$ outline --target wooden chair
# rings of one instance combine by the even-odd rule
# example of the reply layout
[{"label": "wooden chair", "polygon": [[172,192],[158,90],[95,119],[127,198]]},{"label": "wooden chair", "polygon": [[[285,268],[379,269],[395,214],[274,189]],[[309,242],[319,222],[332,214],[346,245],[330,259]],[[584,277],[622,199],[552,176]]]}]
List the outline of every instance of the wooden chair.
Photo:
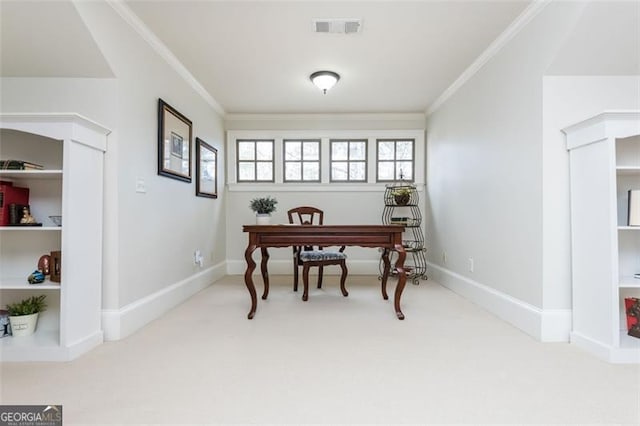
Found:
[{"label": "wooden chair", "polygon": [[[342,271],[340,282],[340,286],[343,296],[348,296],[345,284],[347,273],[345,247],[343,246],[337,251],[323,250],[323,247],[314,248],[310,246],[297,247],[293,246],[293,253],[294,279],[294,291],[298,290],[298,272],[299,266],[303,266],[303,279],[304,289],[302,300],[308,301],[308,293],[309,268],[315,266],[319,267],[317,288],[321,288],[323,276],[323,267],[329,265],[339,265]],[[323,211],[314,207],[306,206],[302,206],[291,209],[287,212],[290,224],[312,225],[323,225]]]}]

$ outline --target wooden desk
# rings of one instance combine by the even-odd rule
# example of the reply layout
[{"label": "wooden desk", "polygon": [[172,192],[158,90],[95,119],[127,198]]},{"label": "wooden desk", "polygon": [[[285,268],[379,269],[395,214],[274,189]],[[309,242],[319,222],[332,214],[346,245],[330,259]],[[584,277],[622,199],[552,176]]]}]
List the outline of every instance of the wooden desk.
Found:
[{"label": "wooden desk", "polygon": [[261,269],[264,285],[263,300],[267,299],[269,288],[269,281],[267,267],[269,256],[267,247],[309,246],[353,246],[383,248],[382,258],[384,265],[381,288],[383,299],[388,300],[386,285],[390,270],[389,252],[393,249],[398,252],[398,258],[395,267],[398,272],[398,282],[395,290],[394,301],[395,312],[399,320],[404,320],[404,315],[400,308],[400,299],[406,283],[406,276],[404,268],[406,253],[402,243],[402,234],[404,229],[403,225],[243,225],[243,232],[249,232],[248,245],[245,251],[245,259],[247,263],[247,268],[244,276],[246,285],[251,297],[251,309],[248,315],[248,319],[252,319],[255,314],[257,303],[256,290],[252,278],[252,274],[256,267],[256,263],[252,260],[252,253],[260,246],[262,256]]}]

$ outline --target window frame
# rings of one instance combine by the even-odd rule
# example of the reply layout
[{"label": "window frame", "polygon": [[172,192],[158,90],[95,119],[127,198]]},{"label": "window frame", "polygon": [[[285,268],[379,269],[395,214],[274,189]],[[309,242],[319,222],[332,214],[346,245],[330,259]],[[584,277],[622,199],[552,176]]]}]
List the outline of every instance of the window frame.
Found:
[{"label": "window frame", "polygon": [[[283,183],[322,183],[322,142],[320,138],[313,139],[311,138],[284,138],[282,141],[282,167],[283,175],[282,177]],[[286,160],[286,148],[287,142],[301,142],[301,160]],[[301,180],[291,180],[286,178],[286,169],[287,163],[301,163]],[[303,180],[304,172],[304,163],[317,163],[318,167],[318,178],[314,180]],[[304,160],[304,143],[316,143],[318,147],[318,160]]]},{"label": "window frame", "polygon": [[[345,183],[349,184],[351,183],[364,184],[368,183],[368,171],[369,165],[368,161],[369,151],[369,140],[366,138],[329,138],[329,183]],[[348,143],[347,150],[347,180],[337,180],[333,179],[332,168],[333,162],[332,147],[334,142],[342,143],[346,142]],[[350,146],[351,142],[361,142],[365,144],[364,160],[350,160]],[[350,179],[349,172],[350,167],[349,166],[351,162],[355,162],[364,163],[364,170],[365,172],[363,180],[354,180]],[[335,161],[343,162],[346,160],[336,160]]]},{"label": "window frame", "polygon": [[[411,142],[412,145],[411,150],[412,175],[411,179],[402,179],[403,182],[415,182],[416,178],[416,138],[376,138],[376,161],[375,165],[376,177],[376,183],[386,183],[397,182],[401,179],[396,178],[396,169],[398,161],[408,161],[406,160],[397,160],[397,150],[396,146],[397,142]],[[379,155],[379,146],[380,142],[394,142],[394,160],[380,160]],[[393,179],[380,179],[379,174],[379,164],[382,162],[393,163],[394,167]]]},{"label": "window frame", "polygon": [[[275,183],[275,164],[276,160],[275,155],[275,139],[259,138],[251,139],[243,138],[241,139],[236,139],[236,148],[235,152],[236,156],[236,182],[241,183]],[[239,145],[244,142],[254,142],[254,160],[240,160],[239,149]],[[257,142],[271,142],[271,160],[257,160]],[[271,162],[271,172],[272,176],[271,180],[257,180],[257,163],[268,163]],[[241,162],[245,163],[251,161],[254,165],[254,174],[255,178],[252,180],[240,179],[240,168],[239,166]]]}]

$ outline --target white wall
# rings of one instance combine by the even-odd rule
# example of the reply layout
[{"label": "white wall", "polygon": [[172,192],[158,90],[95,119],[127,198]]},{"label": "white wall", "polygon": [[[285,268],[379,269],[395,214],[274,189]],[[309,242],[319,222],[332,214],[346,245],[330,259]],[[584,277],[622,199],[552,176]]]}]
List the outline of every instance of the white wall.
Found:
[{"label": "white wall", "polygon": [[[90,2],[74,2],[75,7],[114,73],[115,79],[48,78],[3,78],[2,85],[1,108],[3,112],[75,112],[94,120],[111,129],[105,161],[105,209],[103,279],[103,325],[106,339],[119,338],[134,331],[224,273],[226,254],[225,203],[223,162],[225,151],[222,119],[208,103],[179,75],[106,3]],[[219,199],[195,197],[195,181],[189,184],[157,175],[157,119],[158,97],[164,100],[193,121],[193,134],[217,148],[219,155]],[[194,265],[192,253],[199,248],[204,256],[203,268]],[[147,193],[135,193],[136,179],[144,179]]]},{"label": "white wall", "polygon": [[[118,291],[116,307],[121,308],[184,280],[200,271],[193,263],[193,252],[197,248],[203,252],[205,269],[225,261],[224,194],[217,200],[195,197],[195,183],[186,183],[157,175],[157,105],[159,97],[193,121],[193,136],[201,138],[218,149],[220,155],[224,156],[224,143],[221,117],[107,4],[90,2],[75,2],[76,7],[118,80],[117,115],[116,127],[118,136],[117,158],[111,164],[118,180],[105,204],[114,206],[107,215],[115,215],[117,220],[107,224],[106,232],[115,242],[111,254],[117,263],[107,266],[118,271],[117,281],[105,284],[117,285]],[[136,179],[144,179],[147,193],[135,193]],[[224,175],[220,174],[219,188],[224,186]]]},{"label": "white wall", "polygon": [[[542,75],[555,55],[559,40],[564,38],[572,21],[580,11],[579,5],[561,3],[548,6],[450,99],[428,118],[428,186],[431,220],[428,224],[428,233],[433,236],[429,260],[445,268],[533,306],[542,307],[542,207],[542,147]],[[474,272],[469,271],[468,260],[472,256],[474,260]],[[442,251],[447,251],[447,264],[442,263]]]},{"label": "white wall", "polygon": [[[546,6],[507,44],[437,110],[428,117],[428,217],[427,232],[433,235],[429,259],[445,283],[531,334],[544,340],[567,340],[570,323],[571,293],[568,159],[561,128],[605,109],[639,108],[638,77],[546,77],[569,71],[576,74],[620,74],[633,69],[640,54],[634,50],[637,40],[626,40],[639,32],[638,4],[631,2],[610,3],[570,2],[553,2]],[[593,40],[594,32],[606,36],[605,48],[613,50],[616,61],[604,60],[612,55],[585,54],[604,47]],[[475,273],[468,270],[467,259],[472,255],[475,261]],[[611,41],[611,29],[617,29],[617,43]],[[447,263],[442,260],[442,251],[447,251]]]}]

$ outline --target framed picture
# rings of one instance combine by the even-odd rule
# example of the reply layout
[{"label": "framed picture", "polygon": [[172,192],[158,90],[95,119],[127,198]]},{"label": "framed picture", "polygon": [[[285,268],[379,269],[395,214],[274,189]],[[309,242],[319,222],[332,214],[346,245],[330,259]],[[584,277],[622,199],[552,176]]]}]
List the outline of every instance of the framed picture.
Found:
[{"label": "framed picture", "polygon": [[202,140],[196,137],[196,196],[213,198],[217,198],[217,150],[213,147]]},{"label": "framed picture", "polygon": [[192,178],[191,167],[191,152],[192,122],[187,118],[161,99],[159,99],[158,112],[158,174],[187,182],[191,182]]}]

